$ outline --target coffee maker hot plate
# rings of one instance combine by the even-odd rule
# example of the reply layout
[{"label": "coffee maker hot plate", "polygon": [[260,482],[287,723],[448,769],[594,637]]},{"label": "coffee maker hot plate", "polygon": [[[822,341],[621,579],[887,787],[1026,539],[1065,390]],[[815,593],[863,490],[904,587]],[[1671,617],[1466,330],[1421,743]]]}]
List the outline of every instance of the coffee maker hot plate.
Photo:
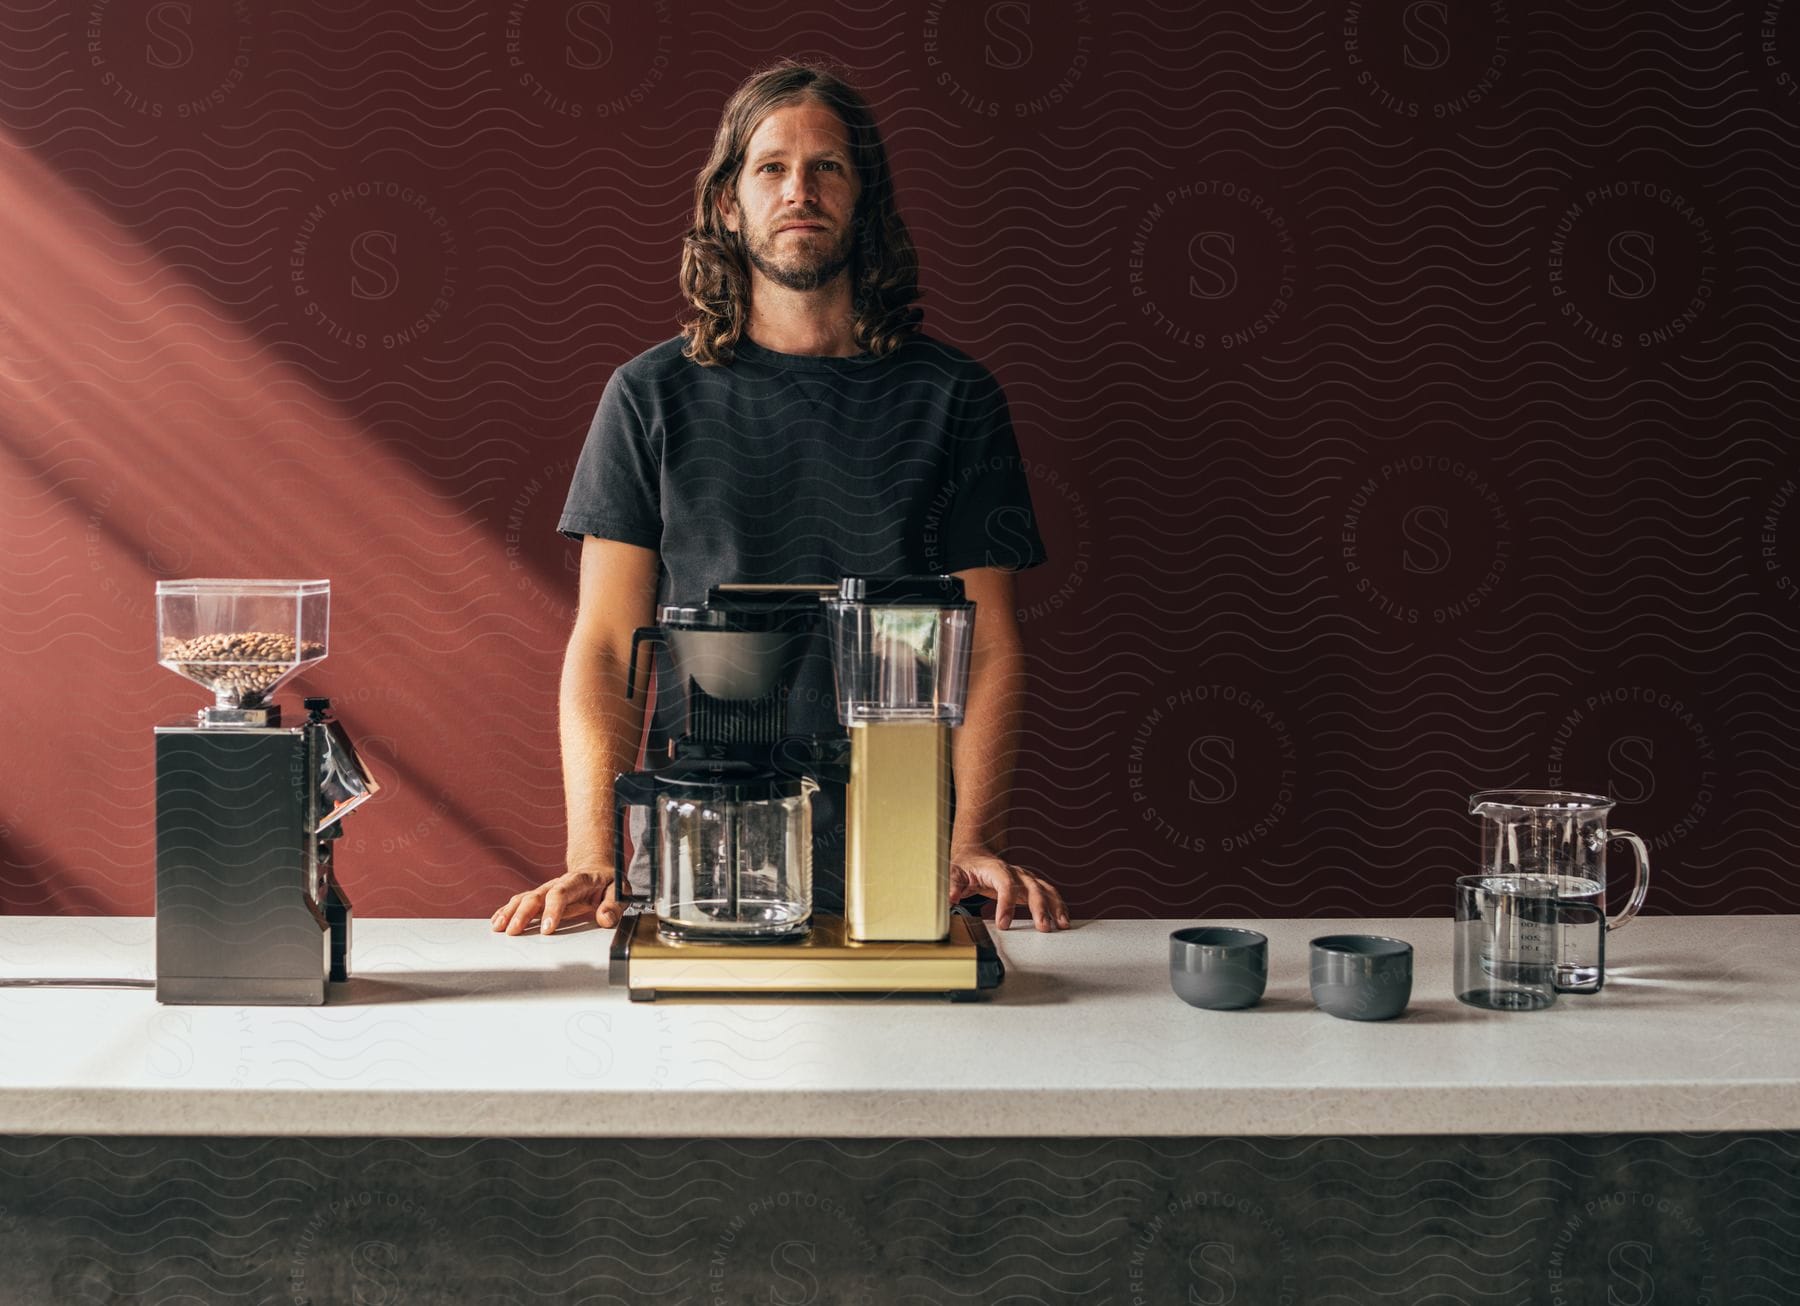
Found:
[{"label": "coffee maker hot plate", "polygon": [[625,988],[634,1003],[687,994],[812,993],[838,995],[854,993],[942,995],[954,1001],[976,1000],[982,992],[1000,986],[1005,969],[983,920],[959,909],[951,912],[948,938],[929,942],[858,942],[848,937],[844,918],[817,914],[805,939],[775,943],[682,941],[660,933],[655,915],[636,911],[627,914],[615,931],[609,965],[610,984]]}]

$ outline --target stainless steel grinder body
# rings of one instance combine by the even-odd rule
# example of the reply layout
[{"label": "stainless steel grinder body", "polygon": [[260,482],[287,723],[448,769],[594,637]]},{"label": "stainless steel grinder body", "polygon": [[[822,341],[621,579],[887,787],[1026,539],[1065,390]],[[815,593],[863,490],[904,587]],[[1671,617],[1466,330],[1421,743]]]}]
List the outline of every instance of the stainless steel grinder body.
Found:
[{"label": "stainless steel grinder body", "polygon": [[340,816],[375,790],[338,723],[325,718],[326,699],[308,699],[311,720],[284,728],[273,711],[268,725],[203,725],[193,716],[156,728],[156,991],[159,1002],[180,1004],[317,1005],[326,1000],[326,982],[348,978],[352,908],[333,872],[333,844],[341,832]]}]

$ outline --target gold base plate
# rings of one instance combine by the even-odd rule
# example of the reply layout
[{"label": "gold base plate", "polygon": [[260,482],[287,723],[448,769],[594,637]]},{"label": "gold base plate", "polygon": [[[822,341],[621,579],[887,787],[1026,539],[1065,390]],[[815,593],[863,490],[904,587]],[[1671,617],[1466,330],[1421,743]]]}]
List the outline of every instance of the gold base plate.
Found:
[{"label": "gold base plate", "polygon": [[856,942],[848,939],[842,917],[814,915],[810,934],[802,940],[769,943],[680,941],[661,937],[655,915],[633,912],[615,930],[609,973],[612,985],[626,987],[632,1001],[654,1000],[660,995],[798,993],[940,993],[962,1000],[999,985],[1005,973],[984,923],[976,917],[952,913],[948,938],[940,942]]}]

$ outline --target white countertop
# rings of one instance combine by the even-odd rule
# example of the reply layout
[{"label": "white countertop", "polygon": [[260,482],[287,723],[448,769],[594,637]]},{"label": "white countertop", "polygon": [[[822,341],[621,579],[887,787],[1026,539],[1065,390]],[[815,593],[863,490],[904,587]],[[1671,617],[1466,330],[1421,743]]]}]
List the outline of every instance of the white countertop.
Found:
[{"label": "white countertop", "polygon": [[[1532,1013],[1478,1012],[1451,997],[1448,919],[1215,921],[1259,928],[1271,937],[1269,989],[1260,1007],[1235,1013],[1193,1010],[1174,997],[1167,980],[1167,933],[1188,921],[1089,921],[1054,936],[1018,924],[999,938],[1008,978],[990,1001],[785,999],[629,1003],[605,978],[610,932],[586,926],[551,937],[494,935],[485,920],[357,919],[351,982],[324,1008],[162,1007],[149,990],[0,988],[0,1133],[206,1135],[777,1137],[1138,1136],[1750,1131],[1800,1129],[1800,916],[1642,917],[1611,938],[1607,990]],[[1393,934],[1417,949],[1413,1004],[1401,1019],[1380,1024],[1340,1021],[1312,1008],[1307,989],[1307,940],[1339,931]],[[0,918],[0,976],[153,976],[152,921],[112,917]]]}]

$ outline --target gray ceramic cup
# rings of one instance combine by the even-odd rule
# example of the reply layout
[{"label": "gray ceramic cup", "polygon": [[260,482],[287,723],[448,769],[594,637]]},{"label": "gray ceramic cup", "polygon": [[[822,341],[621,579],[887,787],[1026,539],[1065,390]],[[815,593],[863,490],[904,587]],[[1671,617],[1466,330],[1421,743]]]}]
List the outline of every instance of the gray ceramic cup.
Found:
[{"label": "gray ceramic cup", "polygon": [[1255,931],[1229,927],[1188,927],[1170,933],[1170,977],[1175,993],[1191,1006],[1218,1010],[1239,1009],[1256,1005],[1265,991],[1267,976],[1267,936]]},{"label": "gray ceramic cup", "polygon": [[1371,1021],[1391,1019],[1404,1011],[1410,999],[1413,975],[1413,948],[1408,942],[1390,937],[1348,934],[1317,937],[1311,941],[1311,991],[1316,1005],[1333,1016],[1345,1019]]}]

